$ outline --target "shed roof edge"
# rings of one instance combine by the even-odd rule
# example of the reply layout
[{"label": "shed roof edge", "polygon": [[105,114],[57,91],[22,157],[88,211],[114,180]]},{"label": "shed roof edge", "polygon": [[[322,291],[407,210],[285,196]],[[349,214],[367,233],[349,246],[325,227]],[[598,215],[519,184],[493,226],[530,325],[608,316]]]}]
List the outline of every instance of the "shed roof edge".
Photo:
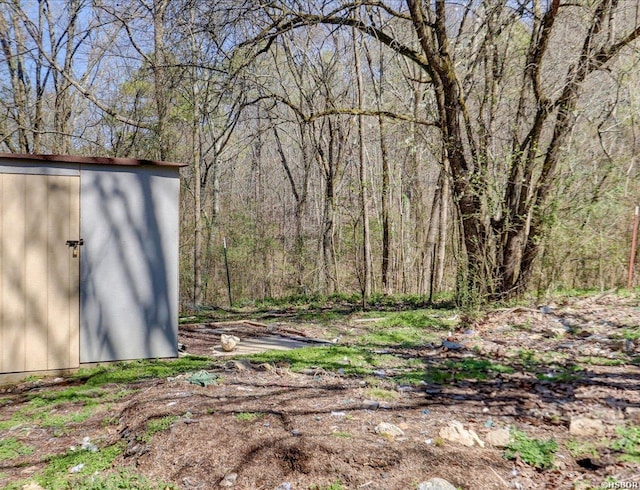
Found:
[{"label": "shed roof edge", "polygon": [[96,157],[69,155],[43,154],[28,154],[0,153],[0,161],[9,159],[18,160],[30,160],[39,162],[62,163],[71,163],[95,165],[139,166],[151,166],[182,167],[187,166],[187,164],[181,163],[142,159],[101,157]]}]

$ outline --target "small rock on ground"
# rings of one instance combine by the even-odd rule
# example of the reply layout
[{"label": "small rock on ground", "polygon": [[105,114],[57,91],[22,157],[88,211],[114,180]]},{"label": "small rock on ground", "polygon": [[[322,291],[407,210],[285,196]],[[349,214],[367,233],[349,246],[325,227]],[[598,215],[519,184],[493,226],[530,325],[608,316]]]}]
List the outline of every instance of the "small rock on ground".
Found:
[{"label": "small rock on ground", "polygon": [[569,431],[571,435],[582,437],[601,437],[605,435],[605,428],[602,420],[583,417],[571,417]]},{"label": "small rock on ground", "polygon": [[439,434],[441,438],[449,441],[459,443],[465,446],[470,447],[477,444],[484,449],[484,443],[473,430],[468,430],[464,429],[463,424],[453,420],[447,427],[443,427],[440,431]]},{"label": "small rock on ground", "polygon": [[221,339],[221,345],[224,352],[230,352],[234,350],[236,346],[240,341],[239,337],[221,334],[220,341]]},{"label": "small rock on ground", "polygon": [[428,480],[423,482],[418,485],[417,490],[457,490],[457,488],[449,482],[441,478],[432,478]]},{"label": "small rock on ground", "polygon": [[495,447],[502,448],[506,447],[510,441],[510,433],[508,429],[493,429],[488,432],[485,436],[485,441],[489,444]]},{"label": "small rock on ground", "polygon": [[231,473],[227,475],[226,475],[220,483],[219,486],[228,488],[234,486],[236,482],[238,476],[237,473]]},{"label": "small rock on ground", "polygon": [[405,434],[403,430],[397,426],[393,424],[386,422],[382,422],[376,426],[375,431],[378,435],[379,434],[392,437],[403,437]]},{"label": "small rock on ground", "polygon": [[22,486],[22,490],[46,490],[38,484],[34,482],[30,482]]}]

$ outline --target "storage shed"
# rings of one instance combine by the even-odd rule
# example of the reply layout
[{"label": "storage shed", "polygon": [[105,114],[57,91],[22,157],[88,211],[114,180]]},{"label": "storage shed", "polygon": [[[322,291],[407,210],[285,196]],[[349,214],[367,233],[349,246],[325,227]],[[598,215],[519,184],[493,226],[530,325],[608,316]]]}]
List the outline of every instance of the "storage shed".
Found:
[{"label": "storage shed", "polygon": [[76,368],[82,363],[144,358],[177,357],[179,195],[179,164],[145,160],[47,155],[0,154],[0,373],[9,373]]}]

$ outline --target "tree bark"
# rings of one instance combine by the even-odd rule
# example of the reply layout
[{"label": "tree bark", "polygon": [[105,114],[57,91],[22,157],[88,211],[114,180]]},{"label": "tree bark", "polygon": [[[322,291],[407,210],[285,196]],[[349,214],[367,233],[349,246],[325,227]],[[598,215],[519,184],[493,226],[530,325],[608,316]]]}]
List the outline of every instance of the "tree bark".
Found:
[{"label": "tree bark", "polygon": [[[366,160],[363,121],[362,115],[358,115],[357,120],[359,155],[360,210],[360,216],[362,223],[362,238],[363,268],[361,290],[363,307],[366,307],[372,288],[372,266],[368,202],[368,184],[366,174]],[[354,67],[356,75],[357,95],[357,105],[359,110],[362,110],[364,96],[361,63],[360,59],[359,44],[356,40],[356,30],[352,28],[354,56]]]}]

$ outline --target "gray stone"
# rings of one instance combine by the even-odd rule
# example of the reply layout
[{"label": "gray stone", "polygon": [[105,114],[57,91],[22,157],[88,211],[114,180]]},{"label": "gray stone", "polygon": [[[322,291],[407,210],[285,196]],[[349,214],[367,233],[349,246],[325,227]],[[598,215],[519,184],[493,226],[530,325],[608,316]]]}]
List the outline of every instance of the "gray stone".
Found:
[{"label": "gray stone", "polygon": [[224,368],[229,371],[234,370],[241,371],[245,371],[250,368],[252,368],[251,361],[244,359],[239,360],[231,360],[224,364]]},{"label": "gray stone", "polygon": [[386,422],[380,422],[375,428],[375,433],[390,437],[401,437],[405,435],[404,431],[396,425]]},{"label": "gray stone", "polygon": [[374,400],[364,400],[362,404],[362,409],[374,410],[378,408],[379,408],[379,402]]},{"label": "gray stone", "polygon": [[494,429],[489,431],[485,436],[485,441],[489,444],[495,447],[502,448],[506,447],[510,441],[510,433],[508,429],[501,428],[503,429]]},{"label": "gray stone", "polygon": [[84,469],[85,465],[84,463],[79,463],[79,464],[74,466],[69,469],[69,473],[75,474],[76,473],[80,473]]},{"label": "gray stone", "polygon": [[95,444],[91,443],[90,438],[87,436],[83,438],[81,449],[91,452],[97,452],[98,448]]},{"label": "gray stone", "polygon": [[570,421],[569,432],[571,435],[579,437],[603,437],[606,431],[602,420],[583,417],[572,417]]},{"label": "gray stone", "polygon": [[448,350],[460,350],[464,348],[464,345],[458,342],[448,341],[450,340],[444,340],[442,343],[442,347]]},{"label": "gray stone", "polygon": [[441,478],[432,478],[428,480],[423,482],[418,485],[417,490],[457,490],[457,487],[453,485],[449,482]]}]

